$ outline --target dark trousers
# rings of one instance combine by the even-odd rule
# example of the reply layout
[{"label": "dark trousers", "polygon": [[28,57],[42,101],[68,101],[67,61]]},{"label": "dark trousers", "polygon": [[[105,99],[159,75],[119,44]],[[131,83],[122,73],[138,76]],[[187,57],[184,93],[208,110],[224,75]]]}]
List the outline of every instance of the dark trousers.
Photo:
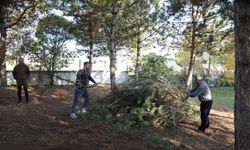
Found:
[{"label": "dark trousers", "polygon": [[204,130],[209,127],[209,115],[212,105],[213,101],[204,101],[206,102],[201,102],[200,106],[201,118],[201,126],[199,128],[200,130]]},{"label": "dark trousers", "polygon": [[18,92],[17,91],[18,98],[18,102],[16,103],[20,103],[22,100],[22,87],[23,87],[25,95],[26,101],[27,104],[29,100],[28,86],[27,83],[23,83],[25,84],[20,84],[17,86]]}]

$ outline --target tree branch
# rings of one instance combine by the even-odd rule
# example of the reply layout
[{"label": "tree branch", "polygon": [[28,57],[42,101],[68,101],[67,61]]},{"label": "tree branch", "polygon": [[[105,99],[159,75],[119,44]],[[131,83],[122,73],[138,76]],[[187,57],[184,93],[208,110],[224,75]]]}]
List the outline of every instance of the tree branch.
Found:
[{"label": "tree branch", "polygon": [[131,4],[127,4],[129,5],[124,8],[119,9],[115,12],[118,13],[120,12],[123,11],[130,9],[132,6],[136,5],[137,1],[132,2]]},{"label": "tree branch", "polygon": [[29,9],[33,7],[31,6],[27,7],[26,7],[22,13],[17,19],[17,20],[6,27],[6,28],[10,28],[16,25],[20,22],[24,15],[27,11]]}]

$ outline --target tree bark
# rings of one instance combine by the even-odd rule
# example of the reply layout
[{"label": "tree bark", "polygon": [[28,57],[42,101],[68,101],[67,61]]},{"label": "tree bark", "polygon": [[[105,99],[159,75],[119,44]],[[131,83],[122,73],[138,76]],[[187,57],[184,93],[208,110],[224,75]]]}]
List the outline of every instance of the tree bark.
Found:
[{"label": "tree bark", "polygon": [[235,111],[235,150],[250,150],[250,141],[249,143],[250,135],[250,79],[249,81],[250,73],[250,8],[250,1],[236,0],[234,1],[235,9],[235,37],[236,49],[235,56],[236,60],[235,73]]},{"label": "tree bark", "polygon": [[49,82],[50,86],[54,86],[54,72],[53,71],[49,71],[48,73],[49,77]]},{"label": "tree bark", "polygon": [[6,85],[6,80],[5,75],[6,70],[4,68],[4,64],[6,52],[6,45],[7,31],[5,19],[5,12],[6,14],[4,7],[2,6],[0,6],[0,35],[1,33],[0,38],[0,88],[4,88]]},{"label": "tree bark", "polygon": [[191,44],[191,53],[190,58],[188,71],[188,75],[186,81],[186,87],[190,88],[192,80],[192,79],[194,68],[196,56],[196,47],[195,43],[196,35],[195,36],[197,21],[197,17],[196,19],[198,12],[198,7],[196,11],[194,10],[194,6],[192,6],[192,33],[191,37],[192,35]]},{"label": "tree bark", "polygon": [[114,0],[112,3],[112,14],[111,23],[110,30],[111,28],[110,39],[110,74],[111,90],[113,95],[115,95],[118,91],[116,81],[116,72],[115,74],[117,63],[117,54],[115,44],[116,41],[115,40],[116,23],[116,18],[117,14],[116,9],[116,3]]},{"label": "tree bark", "polygon": [[140,60],[141,52],[140,45],[141,41],[140,36],[140,32],[137,36],[137,51],[136,60],[135,75],[136,80],[137,82],[139,78],[139,74],[141,62]]},{"label": "tree bark", "polygon": [[93,59],[93,54],[94,48],[93,50],[94,43],[93,28],[93,22],[91,16],[89,19],[89,26],[88,24],[89,28],[88,26],[89,30],[89,61],[92,65]]},{"label": "tree bark", "polygon": [[211,63],[212,59],[211,61],[211,55],[209,53],[208,66],[208,75],[210,75],[211,71]]},{"label": "tree bark", "polygon": [[16,25],[20,22],[27,11],[27,10],[31,8],[36,5],[29,6],[25,8],[24,9],[20,15],[19,17],[12,22],[10,23],[7,22],[7,20],[10,20],[9,16],[7,15],[8,13],[7,7],[10,5],[15,4],[15,2],[11,2],[7,1],[6,2],[2,2],[2,3],[0,6],[0,42],[0,88],[4,88],[7,84],[6,73],[6,69],[3,67],[6,67],[6,64],[4,63],[6,54],[6,45],[7,33],[7,29],[12,27]]},{"label": "tree bark", "polygon": [[54,55],[52,59],[52,61],[51,70],[49,70],[49,74],[50,82],[49,81],[50,85],[50,86],[54,86],[54,81],[55,69],[56,59],[56,55]]}]

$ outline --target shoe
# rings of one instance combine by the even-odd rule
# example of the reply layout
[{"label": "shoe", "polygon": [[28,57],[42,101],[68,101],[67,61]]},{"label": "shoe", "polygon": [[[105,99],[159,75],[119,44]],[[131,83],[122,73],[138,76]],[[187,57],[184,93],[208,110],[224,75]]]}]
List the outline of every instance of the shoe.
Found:
[{"label": "shoe", "polygon": [[205,129],[200,126],[199,126],[197,130],[201,132],[205,132]]},{"label": "shoe", "polygon": [[18,100],[16,104],[17,105],[22,102],[22,100]]},{"label": "shoe", "polygon": [[86,108],[82,108],[81,113],[86,113],[86,111],[87,113]]},{"label": "shoe", "polygon": [[77,119],[77,115],[75,113],[71,113],[70,115],[71,119]]}]

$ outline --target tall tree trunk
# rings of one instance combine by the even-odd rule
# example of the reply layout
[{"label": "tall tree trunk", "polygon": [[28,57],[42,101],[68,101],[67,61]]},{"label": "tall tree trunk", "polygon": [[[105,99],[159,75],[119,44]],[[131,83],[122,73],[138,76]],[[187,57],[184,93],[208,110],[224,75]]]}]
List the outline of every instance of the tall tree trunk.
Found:
[{"label": "tall tree trunk", "polygon": [[209,53],[208,66],[208,75],[210,75],[211,71],[211,55]]},{"label": "tall tree trunk", "polygon": [[235,36],[236,50],[235,54],[236,58],[235,75],[236,76],[235,80],[236,84],[235,89],[235,150],[250,150],[250,141],[249,143],[250,135],[250,79],[249,81],[250,73],[250,38],[249,40],[250,32],[250,2],[241,0],[235,0],[234,4],[235,6]]},{"label": "tall tree trunk", "polygon": [[49,71],[50,85],[50,86],[54,86],[54,82],[55,68],[56,60],[56,56],[54,55],[52,59],[51,69]]},{"label": "tall tree trunk", "polygon": [[93,59],[93,53],[94,49],[93,48],[94,44],[94,40],[93,37],[94,39],[93,34],[93,22],[91,16],[89,19],[89,26],[88,24],[89,28],[88,26],[89,32],[89,61],[92,65]]},{"label": "tall tree trunk", "polygon": [[50,86],[54,86],[54,72],[53,71],[49,71],[48,76],[49,74],[49,82]]},{"label": "tall tree trunk", "polygon": [[141,41],[140,37],[140,33],[138,33],[137,38],[137,44],[136,42],[137,46],[137,51],[136,60],[135,75],[136,81],[138,81],[139,77],[139,72],[141,63],[140,59],[141,53],[140,45]]},{"label": "tall tree trunk", "polygon": [[0,6],[0,35],[1,33],[0,38],[0,88],[4,88],[6,85],[6,76],[5,78],[6,72],[5,74],[6,70],[5,68],[4,70],[4,64],[6,52],[6,46],[7,30],[5,24],[6,24],[5,21],[5,10],[3,6]]},{"label": "tall tree trunk", "polygon": [[116,2],[113,0],[112,7],[112,12],[111,25],[110,27],[111,31],[110,36],[110,74],[111,90],[113,95],[115,95],[118,91],[116,83],[116,75],[115,71],[116,71],[117,60],[117,56],[115,44],[116,40],[115,38],[116,24],[116,18],[117,14],[116,9]]},{"label": "tall tree trunk", "polygon": [[191,52],[189,66],[188,71],[188,75],[186,81],[186,87],[188,87],[189,88],[191,84],[192,80],[193,73],[194,69],[196,54],[196,46],[195,44],[196,40],[195,42],[196,34],[195,36],[197,22],[197,18],[198,8],[195,9],[197,9],[195,12],[194,7],[193,5],[192,7],[192,32],[191,47]]}]

